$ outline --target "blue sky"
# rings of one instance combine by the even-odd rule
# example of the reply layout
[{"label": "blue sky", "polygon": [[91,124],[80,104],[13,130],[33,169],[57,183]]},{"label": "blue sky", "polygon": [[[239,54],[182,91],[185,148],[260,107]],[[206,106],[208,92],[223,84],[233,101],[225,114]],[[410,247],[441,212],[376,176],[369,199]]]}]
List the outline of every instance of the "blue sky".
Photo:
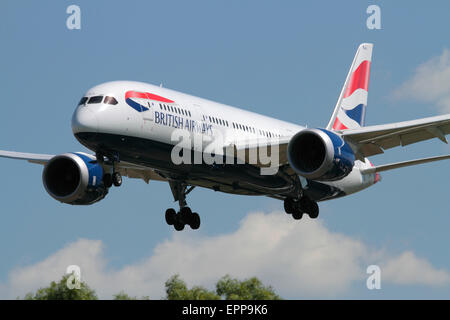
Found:
[{"label": "blue sky", "polygon": [[[372,1],[123,1],[1,1],[0,6],[0,36],[2,43],[0,58],[2,104],[0,119],[0,149],[51,154],[83,150],[71,133],[70,120],[76,103],[87,89],[99,83],[114,80],[134,80],[148,82],[304,125],[318,127],[327,125],[358,43],[374,42],[374,49],[366,123],[370,125],[413,119],[445,113],[450,82],[440,81],[441,90],[431,96],[414,92],[414,84],[421,83],[416,74],[447,79],[450,68],[446,54],[450,41],[446,34],[450,28],[448,2]],[[191,241],[205,250],[202,257],[209,261],[207,243],[213,244],[223,238],[235,241],[253,218],[264,229],[264,219],[280,219],[282,203],[268,198],[234,196],[197,189],[189,195],[188,202],[202,217],[201,230],[177,234],[165,224],[163,213],[167,207],[174,206],[169,187],[163,183],[126,179],[121,188],[113,188],[105,200],[93,206],[79,207],[59,204],[46,194],[41,181],[42,167],[25,162],[2,159],[2,168],[0,242],[0,298],[16,297],[41,285],[39,279],[58,279],[66,270],[43,266],[64,265],[58,258],[62,256],[76,264],[84,249],[101,244],[92,257],[105,263],[101,272],[115,273],[125,291],[138,294],[146,290],[145,285],[136,287],[119,277],[120,272],[154,257],[165,244],[175,252],[178,244]],[[297,288],[285,287],[276,275],[285,272],[270,264],[270,255],[266,256],[267,270],[253,269],[246,259],[234,261],[243,268],[229,267],[239,277],[257,275],[287,298],[450,298],[450,257],[448,250],[450,217],[448,196],[449,162],[442,162],[384,173],[382,182],[360,194],[321,204],[321,215],[317,223],[291,220],[289,224],[303,224],[292,233],[318,231],[310,236],[346,237],[371,254],[356,254],[358,275],[352,276],[330,296],[312,281],[309,286]],[[376,165],[450,152],[450,148],[437,140],[389,152],[371,159]],[[365,266],[372,263],[389,264],[389,260],[405,267],[405,271],[391,272],[381,290],[373,292],[365,289]],[[193,284],[211,285],[214,274],[206,279],[195,273],[196,265],[185,267],[185,261],[175,254],[165,260],[171,271],[178,272]],[[81,30],[68,30],[66,9],[71,3],[81,7]],[[375,3],[381,8],[381,30],[368,30],[366,8]],[[110,292],[105,282],[97,281],[93,273],[84,274],[106,298]],[[428,280],[415,281],[417,274],[407,268],[415,263],[428,270]],[[288,253],[309,259],[314,249],[290,246]],[[339,272],[326,262],[321,265],[331,278],[340,276]],[[410,278],[399,282],[401,274],[411,274]],[[162,273],[160,281],[160,286],[168,278]],[[428,61],[428,68],[417,69]],[[221,264],[226,271],[227,258]],[[339,256],[340,247],[332,251]]]}]

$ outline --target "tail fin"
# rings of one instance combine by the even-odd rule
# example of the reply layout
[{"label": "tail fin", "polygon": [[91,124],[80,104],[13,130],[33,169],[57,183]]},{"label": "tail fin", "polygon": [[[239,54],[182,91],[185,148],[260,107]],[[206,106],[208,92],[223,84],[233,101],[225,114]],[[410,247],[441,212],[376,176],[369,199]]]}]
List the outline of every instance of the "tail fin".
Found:
[{"label": "tail fin", "polygon": [[368,90],[370,70],[372,54],[373,44],[368,43],[364,43],[359,46],[341,92],[332,116],[327,126],[328,130],[335,130],[355,129],[364,126],[368,94]]}]

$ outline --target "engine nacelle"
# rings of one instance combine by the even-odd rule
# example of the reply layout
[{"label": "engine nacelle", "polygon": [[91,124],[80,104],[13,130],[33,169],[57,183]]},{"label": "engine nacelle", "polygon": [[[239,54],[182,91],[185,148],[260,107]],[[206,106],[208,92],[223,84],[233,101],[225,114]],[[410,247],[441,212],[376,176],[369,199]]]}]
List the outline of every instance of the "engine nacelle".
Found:
[{"label": "engine nacelle", "polygon": [[330,131],[323,129],[305,129],[293,136],[288,145],[288,160],[292,168],[300,175],[311,180],[332,181],[341,179],[347,176],[353,169],[355,158],[353,151],[349,145],[338,135]]},{"label": "engine nacelle", "polygon": [[49,195],[61,202],[76,205],[89,205],[101,200],[107,195],[108,190],[103,181],[103,167],[95,160],[82,153],[65,153],[67,154],[58,155],[52,158],[45,166],[42,177],[44,186]]}]

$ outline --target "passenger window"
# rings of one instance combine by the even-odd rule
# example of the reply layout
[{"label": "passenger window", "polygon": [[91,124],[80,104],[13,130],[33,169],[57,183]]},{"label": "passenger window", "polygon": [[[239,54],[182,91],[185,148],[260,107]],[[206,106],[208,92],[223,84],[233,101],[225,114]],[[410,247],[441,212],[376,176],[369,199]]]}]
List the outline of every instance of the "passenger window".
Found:
[{"label": "passenger window", "polygon": [[79,102],[78,106],[81,105],[83,105],[87,102],[88,98],[89,97],[82,97],[80,101]]},{"label": "passenger window", "polygon": [[105,104],[116,105],[118,104],[117,100],[114,97],[110,96],[106,96],[104,102]]},{"label": "passenger window", "polygon": [[91,96],[88,102],[88,104],[97,104],[102,102],[103,98],[103,96],[93,96],[92,98]]}]

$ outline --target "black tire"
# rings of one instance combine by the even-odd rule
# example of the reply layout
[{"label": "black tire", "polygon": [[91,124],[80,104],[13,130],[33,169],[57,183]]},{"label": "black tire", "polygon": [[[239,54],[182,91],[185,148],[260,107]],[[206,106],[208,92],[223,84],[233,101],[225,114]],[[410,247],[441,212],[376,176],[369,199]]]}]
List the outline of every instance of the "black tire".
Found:
[{"label": "black tire", "polygon": [[120,173],[119,172],[115,172],[114,174],[113,172],[112,178],[114,186],[118,187],[121,186],[122,182],[122,177]]},{"label": "black tire", "polygon": [[182,231],[184,228],[185,227],[184,223],[178,222],[178,221],[174,223],[174,227],[176,231]]},{"label": "black tire", "polygon": [[172,208],[170,208],[166,210],[165,215],[165,219],[167,224],[170,225],[174,225],[174,224],[176,221],[176,211]]},{"label": "black tire", "polygon": [[296,220],[300,220],[303,216],[303,212],[299,210],[295,211],[292,215],[292,217]]},{"label": "black tire", "polygon": [[107,173],[105,175],[104,173],[103,179],[105,187],[110,188],[112,186],[113,182],[111,174]]},{"label": "black tire", "polygon": [[295,204],[293,199],[291,198],[286,198],[284,201],[284,209],[287,214],[292,214],[295,210]]},{"label": "black tire", "polygon": [[192,212],[190,224],[191,229],[196,230],[200,227],[201,222],[200,217],[198,214],[199,213],[194,212],[193,214]]},{"label": "black tire", "polygon": [[185,226],[185,222],[184,222],[180,213],[177,213],[175,217],[174,227],[176,231],[181,231],[183,230]]},{"label": "black tire", "polygon": [[191,219],[192,213],[191,209],[188,207],[184,207],[180,209],[180,214],[182,219],[185,223],[189,223]]},{"label": "black tire", "polygon": [[312,219],[316,219],[319,215],[319,207],[317,203],[313,201],[312,200],[311,207],[309,214],[309,217]]},{"label": "black tire", "polygon": [[299,201],[298,205],[300,210],[304,212],[305,212],[309,213],[311,206],[311,202],[312,202],[308,197],[304,196],[303,196]]}]

